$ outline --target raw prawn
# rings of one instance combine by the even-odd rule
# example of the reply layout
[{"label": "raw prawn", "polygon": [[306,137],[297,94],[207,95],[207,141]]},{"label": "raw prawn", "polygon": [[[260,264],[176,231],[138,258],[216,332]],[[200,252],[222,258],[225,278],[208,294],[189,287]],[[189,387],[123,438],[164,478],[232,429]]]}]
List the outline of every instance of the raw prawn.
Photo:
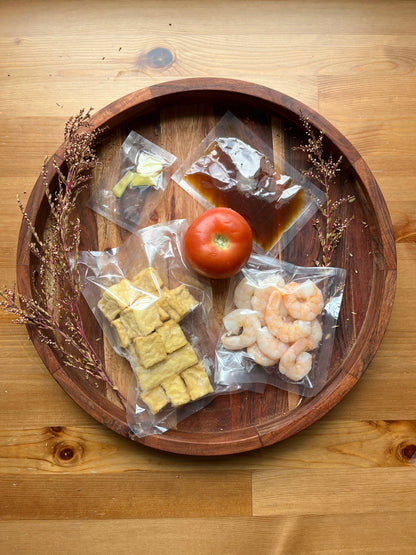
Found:
[{"label": "raw prawn", "polygon": [[290,316],[295,319],[311,321],[322,311],[324,304],[322,292],[310,279],[302,283],[292,282],[286,285],[283,295],[283,302]]},{"label": "raw prawn", "polygon": [[287,350],[289,346],[274,336],[270,332],[267,327],[263,327],[258,330],[257,335],[257,343],[258,347],[263,354],[271,359],[278,361]]},{"label": "raw prawn", "polygon": [[285,343],[293,343],[299,339],[306,337],[311,333],[311,323],[307,321],[289,319],[282,314],[281,309],[281,304],[282,298],[281,294],[277,289],[271,293],[265,312],[265,322],[270,332],[281,341]]},{"label": "raw prawn", "polygon": [[236,307],[242,309],[247,308],[245,309],[251,308],[251,301],[253,294],[255,288],[253,284],[249,282],[249,281],[245,276],[238,284],[235,289],[234,294],[234,303]]},{"label": "raw prawn", "polygon": [[247,354],[258,364],[264,367],[274,366],[278,361],[277,359],[270,358],[263,353],[260,349],[257,343],[255,343],[247,347]]},{"label": "raw prawn", "polygon": [[309,341],[311,345],[310,346],[310,350],[314,350],[318,348],[322,338],[322,326],[320,322],[316,319],[314,319],[311,323],[311,332],[309,336],[307,338]]},{"label": "raw prawn", "polygon": [[296,381],[303,379],[310,371],[312,366],[312,355],[306,351],[310,348],[310,341],[306,338],[302,338],[289,347],[282,357],[279,364],[279,371],[290,379]]},{"label": "raw prawn", "polygon": [[282,287],[286,284],[281,276],[277,275],[278,276],[271,276],[260,283],[254,290],[253,294],[251,298],[251,307],[258,312],[263,319],[264,319],[265,310],[271,293],[280,287]]},{"label": "raw prawn", "polygon": [[224,347],[231,350],[239,350],[247,347],[255,343],[258,330],[261,326],[258,316],[254,311],[242,309],[235,309],[224,317],[223,324],[229,334],[223,335],[222,340]]}]

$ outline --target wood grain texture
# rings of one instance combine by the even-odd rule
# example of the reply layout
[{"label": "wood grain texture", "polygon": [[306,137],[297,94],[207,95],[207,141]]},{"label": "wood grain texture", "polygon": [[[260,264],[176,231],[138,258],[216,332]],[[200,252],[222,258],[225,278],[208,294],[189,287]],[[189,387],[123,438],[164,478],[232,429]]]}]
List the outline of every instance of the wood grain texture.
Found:
[{"label": "wood grain texture", "polygon": [[[29,520],[0,523],[0,547],[11,553],[28,553],[34,545],[38,546],[37,554],[46,555],[62,548],[62,538],[76,537],[83,546],[85,555],[99,555],[104,552],[112,554],[129,555],[133,546],[139,546],[144,552],[164,555],[183,550],[184,540],[182,533],[186,535],[186,545],[189,552],[201,555],[210,555],[215,552],[240,553],[281,553],[292,555],[303,553],[314,555],[331,555],[335,553],[357,553],[357,545],[362,552],[391,554],[397,552],[409,555],[414,553],[414,542],[416,538],[413,516],[410,512],[399,514],[387,511],[383,514],[366,513],[354,515],[306,515],[301,518],[296,516],[249,517],[158,519],[130,519],[86,521],[73,520],[59,521],[33,521]],[[64,551],[69,555],[79,555],[79,546],[66,542]],[[59,526],[60,534],[49,532]],[[399,552],[397,548],[398,538],[402,538]],[[328,533],[334,529],[336,533]]]},{"label": "wood grain texture", "polygon": [[271,466],[287,471],[291,469],[331,469],[335,466],[342,468],[381,468],[385,469],[403,467],[409,469],[416,462],[414,445],[416,434],[416,421],[334,421],[326,417],[320,425],[312,426],[298,435],[263,450],[238,456],[223,456],[214,458],[215,463],[205,458],[184,458],[179,455],[162,453],[145,447],[138,448],[133,442],[126,442],[117,434],[108,435],[105,429],[96,425],[68,426],[56,426],[18,430],[5,430],[0,432],[0,467],[3,475],[16,475],[25,468],[29,468],[32,475],[54,474],[101,475],[118,472],[143,471],[149,472],[156,467],[166,472],[191,471],[215,471],[268,470]]},{"label": "wood grain texture", "polygon": [[[1,1],[0,5],[0,185],[2,204],[0,219],[0,282],[14,286],[17,239],[21,223],[15,194],[27,202],[45,156],[53,154],[61,142],[65,120],[82,107],[100,109],[116,99],[144,87],[188,77],[238,78],[283,92],[313,108],[333,124],[355,146],[376,179],[389,209],[397,247],[398,279],[392,315],[379,350],[364,375],[348,395],[321,420],[292,437],[258,451],[206,459],[166,453],[129,441],[101,425],[71,400],[45,368],[24,328],[13,325],[11,317],[0,314],[0,507],[0,552],[26,555],[61,552],[122,555],[138,549],[152,555],[186,551],[198,555],[217,553],[318,554],[413,554],[416,537],[415,483],[416,315],[416,189],[415,185],[416,131],[416,4],[411,0],[330,1],[324,0],[270,2],[159,0],[96,1],[64,0],[52,4],[46,0]],[[149,506],[151,517],[138,505],[141,493]],[[171,504],[173,493],[180,495],[175,512]],[[289,399],[292,408],[298,399]]]}]

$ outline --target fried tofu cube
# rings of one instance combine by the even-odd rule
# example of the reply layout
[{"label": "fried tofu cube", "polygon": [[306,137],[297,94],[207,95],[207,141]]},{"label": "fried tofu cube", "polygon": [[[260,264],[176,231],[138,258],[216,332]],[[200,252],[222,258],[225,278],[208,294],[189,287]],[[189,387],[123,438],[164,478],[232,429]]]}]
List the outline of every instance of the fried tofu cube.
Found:
[{"label": "fried tofu cube", "polygon": [[128,353],[128,358],[133,368],[135,368],[136,373],[138,372],[136,371],[144,370],[144,369],[141,365],[135,349],[134,343],[128,343],[130,344],[126,348],[129,354]]},{"label": "fried tofu cube", "polygon": [[150,296],[143,296],[138,298],[132,306],[122,311],[120,315],[120,318],[130,338],[133,339],[138,336],[145,336],[150,334],[158,327],[162,325],[160,317],[157,303],[155,298]]},{"label": "fried tofu cube", "polygon": [[120,313],[120,306],[115,299],[107,297],[106,299],[101,298],[99,302],[98,301],[98,306],[101,311],[107,320],[111,322],[117,318]]},{"label": "fried tofu cube", "polygon": [[108,320],[112,321],[117,317],[120,311],[132,304],[138,297],[139,293],[135,288],[130,281],[126,279],[122,279],[121,281],[111,286],[105,290],[98,304],[99,307]]},{"label": "fried tofu cube", "polygon": [[167,353],[171,353],[180,348],[184,346],[188,342],[180,326],[173,320],[169,320],[161,325],[156,331],[156,332],[161,338]]},{"label": "fried tofu cube", "polygon": [[145,292],[149,292],[155,294],[159,292],[163,284],[162,280],[157,272],[154,268],[150,267],[141,271],[135,276],[131,280],[134,286],[138,289]]},{"label": "fried tofu cube", "polygon": [[169,320],[170,318],[169,314],[163,307],[163,299],[161,296],[157,301],[157,305],[159,313],[160,318],[163,322]]},{"label": "fried tofu cube", "polygon": [[148,407],[153,414],[156,414],[170,402],[169,398],[162,387],[159,386],[146,393],[141,394],[141,398]]},{"label": "fried tofu cube", "polygon": [[155,332],[143,337],[137,337],[134,341],[136,353],[140,362],[145,368],[149,368],[162,361],[168,356],[163,342],[160,336]]},{"label": "fried tofu cube", "polygon": [[187,390],[184,382],[179,375],[175,375],[170,378],[162,382],[161,386],[162,386],[172,405],[175,407],[188,403],[191,400]]},{"label": "fried tofu cube", "polygon": [[199,302],[191,295],[186,287],[183,284],[174,289],[168,290],[164,290],[161,299],[161,304],[163,308],[169,315],[172,319],[178,322],[192,310]]},{"label": "fried tofu cube", "polygon": [[138,380],[141,391],[146,392],[161,384],[165,380],[174,375],[180,373],[187,368],[196,364],[198,361],[197,355],[189,343],[168,355],[166,359],[156,364],[149,368],[135,368],[135,372]]},{"label": "fried tofu cube", "polygon": [[131,340],[120,318],[117,318],[111,322],[112,325],[115,329],[117,333],[119,343],[120,343],[121,347],[126,348],[129,344]]},{"label": "fried tofu cube", "polygon": [[168,319],[171,319],[175,321],[175,322],[179,322],[181,319],[179,313],[170,306],[167,299],[164,293],[160,299],[160,303],[159,303],[162,310],[168,315]]},{"label": "fried tofu cube", "polygon": [[185,370],[180,374],[185,383],[191,400],[195,400],[208,394],[213,392],[213,389],[203,364],[201,362]]}]

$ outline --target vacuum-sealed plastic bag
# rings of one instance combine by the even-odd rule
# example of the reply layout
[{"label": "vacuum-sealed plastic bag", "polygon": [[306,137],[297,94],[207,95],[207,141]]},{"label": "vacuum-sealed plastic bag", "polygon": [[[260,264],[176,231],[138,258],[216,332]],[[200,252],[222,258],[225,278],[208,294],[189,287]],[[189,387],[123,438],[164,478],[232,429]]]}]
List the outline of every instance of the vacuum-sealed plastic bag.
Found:
[{"label": "vacuum-sealed plastic bag", "polygon": [[146,224],[152,212],[160,200],[170,179],[169,169],[175,161],[176,157],[132,130],[123,143],[121,148],[105,170],[100,182],[89,200],[88,205],[91,209],[129,231],[134,231],[141,225]]},{"label": "vacuum-sealed plastic bag", "polygon": [[345,281],[345,270],[338,268],[302,267],[265,256],[254,254],[240,273],[232,278],[223,318],[223,326],[216,350],[216,381],[224,386],[232,387],[235,383],[241,388],[252,389],[255,384],[270,384],[284,390],[296,392],[305,397],[315,396],[324,386],[327,379],[337,321],[340,309]]},{"label": "vacuum-sealed plastic bag", "polygon": [[317,210],[318,206],[325,200],[322,192],[278,155],[231,113],[228,111],[171,178],[207,208],[214,206],[224,206],[234,209],[246,219],[252,229],[256,252],[274,254],[287,245]]},{"label": "vacuum-sealed plastic bag", "polygon": [[177,220],[148,227],[135,233],[120,247],[103,252],[84,251],[79,253],[79,267],[83,294],[109,342],[118,354],[128,359],[134,372],[134,376],[128,397],[127,420],[133,432],[140,436],[164,432],[211,401],[215,392],[212,376],[214,366],[215,346],[218,336],[212,312],[212,294],[209,282],[200,280],[188,271],[182,260],[181,247],[182,236],[187,227],[186,220]]}]

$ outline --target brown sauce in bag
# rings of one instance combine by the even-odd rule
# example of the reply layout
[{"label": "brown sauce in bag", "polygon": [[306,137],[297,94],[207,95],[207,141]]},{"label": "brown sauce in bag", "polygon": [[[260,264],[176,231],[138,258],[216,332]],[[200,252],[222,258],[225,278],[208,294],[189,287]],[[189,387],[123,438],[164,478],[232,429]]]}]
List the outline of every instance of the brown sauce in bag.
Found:
[{"label": "brown sauce in bag", "polygon": [[289,177],[279,175],[263,154],[236,138],[218,138],[209,147],[203,156],[194,163],[183,178],[200,194],[214,206],[228,207],[236,211],[246,219],[252,229],[254,241],[268,252],[284,232],[299,215],[304,205],[304,195],[302,189],[293,186]]}]

